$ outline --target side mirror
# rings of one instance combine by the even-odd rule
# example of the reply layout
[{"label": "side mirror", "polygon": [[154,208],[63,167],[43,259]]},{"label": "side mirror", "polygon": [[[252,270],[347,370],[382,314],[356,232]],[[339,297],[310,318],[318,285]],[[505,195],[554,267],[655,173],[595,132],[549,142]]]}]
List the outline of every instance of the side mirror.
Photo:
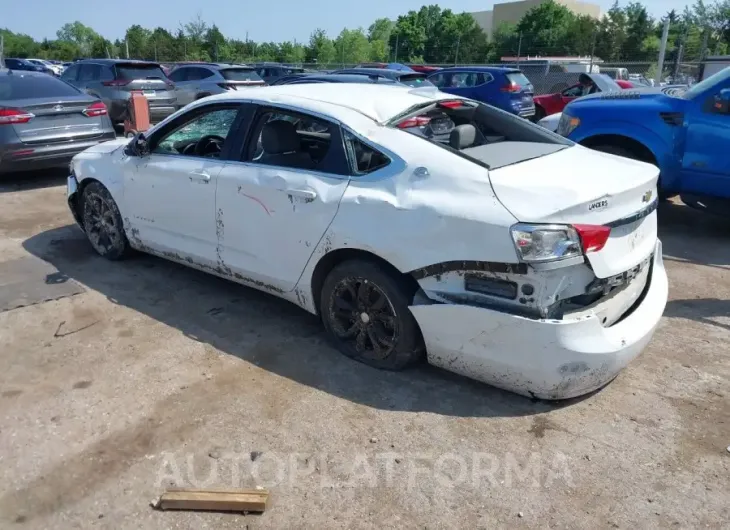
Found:
[{"label": "side mirror", "polygon": [[723,89],[715,96],[713,104],[713,109],[715,113],[730,114],[730,89],[726,88],[727,89]]},{"label": "side mirror", "polygon": [[134,136],[130,143],[128,144],[127,149],[127,154],[132,156],[143,157],[147,156],[150,153],[148,141],[147,140],[142,132],[137,132]]}]

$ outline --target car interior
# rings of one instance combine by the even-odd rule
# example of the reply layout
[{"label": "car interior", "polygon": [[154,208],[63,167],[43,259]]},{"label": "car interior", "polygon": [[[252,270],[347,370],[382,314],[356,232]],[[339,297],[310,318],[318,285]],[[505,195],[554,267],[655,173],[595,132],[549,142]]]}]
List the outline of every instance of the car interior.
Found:
[{"label": "car interior", "polygon": [[[571,142],[521,118],[492,107],[472,101],[460,100],[443,100],[422,107],[418,110],[397,118],[392,125],[435,144],[457,152],[488,168],[500,167],[560,150],[571,145]],[[440,118],[443,134],[428,134],[423,131],[431,126],[431,120],[436,116],[444,116],[451,121],[447,124]]]}]

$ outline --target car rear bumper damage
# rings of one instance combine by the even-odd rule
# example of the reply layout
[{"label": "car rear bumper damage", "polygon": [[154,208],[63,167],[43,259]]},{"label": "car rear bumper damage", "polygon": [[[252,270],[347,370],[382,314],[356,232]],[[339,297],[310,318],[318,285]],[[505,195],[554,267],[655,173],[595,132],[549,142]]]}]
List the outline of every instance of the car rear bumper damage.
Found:
[{"label": "car rear bumper damage", "polygon": [[115,133],[110,131],[90,140],[43,145],[35,145],[17,144],[14,149],[4,151],[0,158],[0,173],[34,170],[65,166],[77,154],[94,145],[115,139]]},{"label": "car rear bumper damage", "polygon": [[645,287],[633,304],[614,325],[604,326],[599,315],[583,312],[575,316],[568,315],[561,320],[531,318],[503,311],[468,305],[436,303],[410,306],[423,334],[429,363],[522,395],[546,399],[566,399],[586,394],[607,384],[643,350],[650,340],[660,320],[667,301],[668,281],[662,258],[661,243],[657,241]]}]

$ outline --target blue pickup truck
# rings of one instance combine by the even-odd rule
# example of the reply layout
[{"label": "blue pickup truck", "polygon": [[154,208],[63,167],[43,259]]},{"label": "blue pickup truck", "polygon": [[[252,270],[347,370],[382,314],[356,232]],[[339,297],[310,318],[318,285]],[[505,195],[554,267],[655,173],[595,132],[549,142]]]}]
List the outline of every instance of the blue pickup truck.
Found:
[{"label": "blue pickup truck", "polygon": [[652,163],[660,168],[659,194],[665,197],[679,194],[685,204],[723,215],[730,215],[730,68],[726,68],[688,89],[675,87],[649,88],[591,95],[572,101],[563,111],[557,132],[580,144],[598,150]]}]

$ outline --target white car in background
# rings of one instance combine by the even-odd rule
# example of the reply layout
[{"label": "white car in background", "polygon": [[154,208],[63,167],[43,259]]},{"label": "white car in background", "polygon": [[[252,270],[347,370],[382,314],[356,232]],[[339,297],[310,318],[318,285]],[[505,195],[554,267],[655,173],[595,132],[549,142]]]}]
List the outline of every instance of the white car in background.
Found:
[{"label": "white car in background", "polygon": [[[343,354],[380,369],[400,369],[426,358],[432,364],[528,396],[551,399],[569,398],[590,392],[609,382],[648,344],[664,310],[668,288],[657,231],[656,206],[657,169],[651,165],[586,149],[535,125],[495,108],[434,90],[372,85],[313,84],[253,88],[206,98],[193,103],[133,140],[115,140],[90,149],[72,159],[67,198],[74,215],[98,254],[116,261],[136,248],[276,295],[320,316],[333,343]],[[430,120],[435,117],[442,129],[447,115],[451,134],[430,134]]]},{"label": "white car in background", "polygon": [[538,121],[537,123],[541,126],[552,132],[557,132],[558,127],[560,119],[562,115],[562,111],[545,117]]}]

